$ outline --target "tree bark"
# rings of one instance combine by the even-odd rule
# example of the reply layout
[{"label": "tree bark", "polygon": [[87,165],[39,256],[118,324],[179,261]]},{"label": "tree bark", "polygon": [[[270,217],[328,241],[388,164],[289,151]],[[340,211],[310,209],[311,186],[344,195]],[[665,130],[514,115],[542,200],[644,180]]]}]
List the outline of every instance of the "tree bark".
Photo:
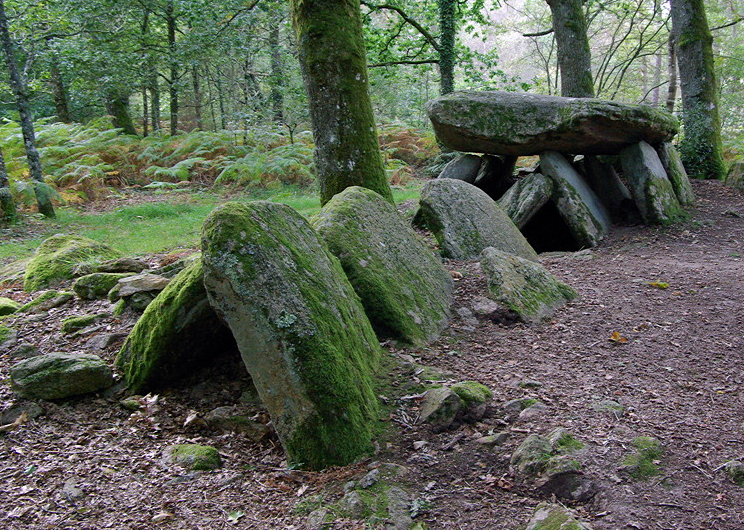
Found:
[{"label": "tree bark", "polygon": [[204,130],[202,114],[202,100],[198,67],[195,64],[192,68],[192,83],[194,95],[194,105],[196,121],[197,130]]},{"label": "tree bark", "polygon": [[720,131],[720,122],[712,46],[713,40],[707,21],[703,0],[671,0],[672,27],[677,47],[680,84],[682,94],[684,131],[679,151],[686,170],[693,178],[722,179],[725,174]]},{"label": "tree bark", "polygon": [[149,87],[151,99],[151,125],[154,132],[160,130],[160,93],[158,79],[156,74],[154,74],[151,79],[150,87]]},{"label": "tree bark", "polygon": [[283,123],[284,119],[283,111],[284,101],[284,68],[281,50],[279,42],[280,38],[280,19],[275,19],[272,23],[269,34],[269,47],[271,51],[271,87],[270,98],[272,105],[273,120],[278,123]]},{"label": "tree bark", "polygon": [[170,70],[170,77],[168,81],[169,87],[170,123],[170,135],[176,135],[178,131],[179,111],[179,95],[178,84],[180,76],[178,61],[176,55],[176,18],[174,4],[173,0],[167,0],[165,14],[168,37],[168,43]]},{"label": "tree bark", "polygon": [[440,29],[439,50],[440,92],[443,95],[453,92],[454,88],[455,39],[455,12],[457,0],[438,0]]},{"label": "tree bark", "polygon": [[222,82],[219,71],[217,71],[215,81],[218,94],[218,99],[220,114],[220,127],[222,131],[227,129],[225,102],[224,92]]},{"label": "tree bark", "polygon": [[34,187],[37,204],[40,213],[49,218],[56,218],[50,195],[48,186],[44,181],[39,154],[36,148],[35,134],[27,85],[20,72],[16,63],[15,46],[11,38],[8,27],[8,23],[3,0],[0,0],[0,39],[5,57],[12,91],[15,97],[17,108],[19,112],[22,132],[31,178],[34,183]]},{"label": "tree bark", "polygon": [[148,126],[149,128],[149,114],[148,97],[147,86],[142,86],[141,91],[143,106],[142,119],[143,137],[147,137],[149,133]]},{"label": "tree bark", "polygon": [[677,83],[678,79],[677,74],[677,60],[675,40],[673,34],[670,33],[668,47],[668,64],[669,78],[670,78],[666,101],[666,108],[670,113],[674,112],[677,94]]},{"label": "tree bark", "polygon": [[58,59],[56,52],[52,51],[51,55],[50,76],[49,82],[52,90],[52,96],[58,121],[65,123],[71,123],[71,119],[67,96],[61,72],[59,68]]},{"label": "tree bark", "polygon": [[546,0],[551,10],[553,22],[552,23],[556,40],[558,61],[561,78],[561,95],[567,97],[595,97],[591,64],[591,54],[587,34],[587,25],[584,13],[582,0]]},{"label": "tree bark", "polygon": [[326,203],[336,194],[348,187],[357,185],[371,189],[392,202],[392,193],[388,184],[381,156],[368,87],[368,77],[359,0],[291,0],[290,4],[298,42],[300,62],[309,102],[311,120],[315,142],[315,160],[322,204]]},{"label": "tree bark", "polygon": [[112,89],[106,91],[105,98],[105,102],[107,111],[112,117],[112,121],[115,128],[120,128],[124,134],[133,135],[138,135],[129,111],[129,96]]},{"label": "tree bark", "polygon": [[16,212],[15,205],[9,185],[9,181],[2,151],[0,149],[0,224],[10,224],[16,221]]}]

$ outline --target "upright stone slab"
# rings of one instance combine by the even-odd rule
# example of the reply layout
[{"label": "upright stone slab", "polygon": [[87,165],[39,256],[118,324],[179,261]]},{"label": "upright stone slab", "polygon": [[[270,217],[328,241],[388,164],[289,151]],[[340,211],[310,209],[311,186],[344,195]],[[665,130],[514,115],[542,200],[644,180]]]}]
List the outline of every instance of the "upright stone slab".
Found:
[{"label": "upright stone slab", "polygon": [[664,168],[675,192],[677,199],[682,206],[689,206],[694,202],[695,198],[688,176],[681,159],[679,153],[673,145],[668,142],[664,142],[657,147],[657,152]]},{"label": "upright stone slab", "polygon": [[433,233],[441,248],[444,256],[455,259],[476,259],[484,249],[490,246],[530,260],[537,261],[537,254],[507,215],[485,192],[469,184],[451,179],[437,179],[426,184],[421,191],[419,217]]},{"label": "upright stone slab", "polygon": [[553,193],[553,183],[551,179],[539,173],[533,173],[516,182],[496,203],[501,207],[519,229],[523,228],[532,218],[550,199]]},{"label": "upright stone slab", "polygon": [[540,164],[542,171],[554,181],[553,200],[577,243],[582,246],[590,247],[596,246],[609,229],[611,224],[610,216],[606,209],[597,196],[564,156],[554,151],[546,151],[540,155]]},{"label": "upright stone slab", "polygon": [[625,177],[629,184],[637,206],[645,222],[666,225],[677,219],[681,213],[680,205],[673,188],[659,157],[655,150],[648,143],[640,142],[621,151],[621,160]]},{"label": "upright stone slab", "polygon": [[203,268],[201,260],[196,260],[173,279],[150,303],[131,331],[117,357],[116,364],[123,374],[129,389],[136,393],[148,392],[189,373],[201,364],[212,358],[219,358],[220,353],[236,349],[235,342],[229,329],[221,322],[209,303],[203,280]]},{"label": "upright stone slab", "polygon": [[526,322],[536,323],[549,318],[553,312],[575,298],[577,293],[570,287],[560,282],[539,264],[516,257],[493,248],[486,248],[480,256],[480,264],[487,280],[489,297],[506,306]]},{"label": "upright stone slab", "polygon": [[334,255],[338,257],[348,278],[361,300],[367,315],[380,338],[392,338],[408,344],[419,345],[435,339],[449,321],[452,295],[452,280],[440,259],[424,244],[391,204],[373,191],[359,187],[351,187],[333,197],[311,221]]},{"label": "upright stone slab", "polygon": [[438,177],[439,178],[449,178],[464,181],[471,184],[475,181],[482,163],[481,157],[473,154],[462,154],[445,165]]},{"label": "upright stone slab", "polygon": [[502,156],[484,155],[482,158],[483,161],[473,184],[485,192],[490,197],[495,200],[499,199],[512,185],[514,181],[513,175],[517,160],[516,156]]},{"label": "upright stone slab", "polygon": [[613,218],[624,222],[632,214],[628,210],[636,211],[631,194],[627,187],[622,181],[612,165],[592,155],[587,155],[584,159],[583,164],[584,174],[589,185],[607,209]]},{"label": "upright stone slab", "polygon": [[729,168],[725,180],[725,185],[740,190],[744,190],[744,162],[740,161],[734,161]]},{"label": "upright stone slab", "polygon": [[377,399],[372,377],[380,358],[379,344],[360,302],[338,261],[321,241],[313,229],[296,211],[285,205],[266,202],[254,202],[249,204],[228,203],[214,210],[204,223],[202,238],[205,284],[211,304],[233,332],[245,364],[266,407],[291,463],[311,468],[347,464],[371,450],[373,425],[377,422]]}]

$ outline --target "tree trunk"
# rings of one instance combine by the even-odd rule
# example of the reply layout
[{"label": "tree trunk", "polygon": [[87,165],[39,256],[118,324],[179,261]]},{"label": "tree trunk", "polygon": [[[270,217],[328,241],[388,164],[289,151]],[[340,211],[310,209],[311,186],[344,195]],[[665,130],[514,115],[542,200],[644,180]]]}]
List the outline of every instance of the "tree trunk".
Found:
[{"label": "tree trunk", "polygon": [[670,33],[668,47],[668,69],[670,78],[666,101],[666,108],[670,113],[674,112],[677,94],[677,61],[675,40],[672,33],[671,35]]},{"label": "tree trunk", "polygon": [[176,19],[173,0],[168,0],[166,6],[166,18],[168,37],[168,44],[170,68],[169,91],[170,117],[170,135],[176,135],[178,131],[179,111],[179,97],[178,84],[180,75],[178,61],[176,55]]},{"label": "tree trunk", "polygon": [[149,123],[149,115],[148,98],[147,87],[143,85],[141,92],[143,104],[142,121],[143,137],[147,137],[149,133],[148,129]]},{"label": "tree trunk", "polygon": [[115,90],[107,90],[105,96],[105,102],[107,111],[112,117],[112,121],[115,128],[120,128],[124,134],[133,135],[138,135],[129,111],[129,96]]},{"label": "tree trunk", "polygon": [[36,148],[34,127],[27,84],[20,74],[16,61],[15,47],[10,36],[3,0],[0,0],[0,39],[5,57],[12,91],[15,97],[20,119],[22,132],[31,178],[34,182],[35,195],[37,200],[37,205],[40,213],[49,218],[56,218],[48,187],[44,181],[39,154]]},{"label": "tree trunk", "polygon": [[443,95],[453,92],[454,88],[455,39],[455,12],[457,0],[438,0],[440,31],[439,46],[440,93]]},{"label": "tree trunk", "polygon": [[202,100],[198,68],[195,64],[192,68],[192,83],[194,95],[194,105],[196,121],[197,130],[204,130],[202,114]]},{"label": "tree trunk", "polygon": [[50,77],[49,82],[51,86],[52,96],[58,120],[64,123],[71,123],[71,119],[70,114],[67,96],[62,76],[59,68],[58,59],[56,52],[52,51],[51,56]]},{"label": "tree trunk", "polygon": [[552,24],[556,40],[558,61],[561,78],[561,95],[565,97],[595,97],[591,67],[591,54],[587,34],[587,26],[584,13],[582,0],[547,0],[551,10],[553,20]]},{"label": "tree trunk", "polygon": [[220,73],[218,70],[216,73],[216,86],[218,94],[218,98],[220,114],[220,122],[221,130],[226,130],[227,128],[224,93],[223,88],[222,81],[220,77]]},{"label": "tree trunk", "polygon": [[272,104],[273,120],[278,123],[283,123],[284,119],[283,112],[284,98],[283,94],[284,86],[284,69],[280,45],[280,19],[275,19],[272,23],[269,35],[269,47],[271,51],[271,88],[270,97]]},{"label": "tree trunk", "polygon": [[671,0],[672,27],[677,47],[680,84],[682,93],[684,130],[680,148],[681,157],[688,174],[696,178],[723,179],[725,172],[725,165],[723,159],[717,94],[712,45],[713,40],[707,21],[703,0]]},{"label": "tree trunk", "polygon": [[156,73],[152,78],[151,83],[149,88],[151,97],[151,125],[154,132],[160,130],[160,95],[158,79]]},{"label": "tree trunk", "polygon": [[368,77],[359,0],[289,0],[298,42],[300,62],[309,102],[311,120],[315,142],[315,159],[322,205],[326,203],[336,194],[348,187],[357,185],[371,189],[392,202],[392,195],[383,166],[368,88]]},{"label": "tree trunk", "polygon": [[16,221],[16,211],[14,202],[9,185],[9,181],[2,151],[0,149],[0,224],[10,224]]}]

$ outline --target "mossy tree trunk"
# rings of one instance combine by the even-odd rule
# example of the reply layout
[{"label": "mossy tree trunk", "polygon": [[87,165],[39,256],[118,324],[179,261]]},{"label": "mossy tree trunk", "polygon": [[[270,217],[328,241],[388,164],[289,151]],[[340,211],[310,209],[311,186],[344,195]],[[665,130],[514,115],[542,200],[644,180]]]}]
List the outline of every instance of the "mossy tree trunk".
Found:
[{"label": "mossy tree trunk", "polygon": [[380,151],[369,92],[365,49],[359,0],[291,0],[290,4],[298,43],[301,67],[308,97],[315,144],[315,159],[322,205],[347,187],[356,185],[372,189],[392,202],[392,194],[387,181]]},{"label": "mossy tree trunk", "polygon": [[723,179],[725,172],[725,165],[723,159],[712,43],[713,38],[708,26],[703,0],[671,0],[672,28],[677,47],[680,86],[682,95],[684,134],[680,147],[680,154],[688,174],[694,178]]},{"label": "mossy tree trunk", "polygon": [[115,89],[106,90],[105,101],[107,111],[112,117],[112,122],[115,128],[120,128],[124,134],[133,135],[137,134],[134,124],[129,111],[129,96]]},{"label": "mossy tree trunk", "polygon": [[0,0],[0,41],[6,61],[11,88],[16,100],[17,108],[19,112],[22,132],[31,178],[34,182],[34,186],[39,212],[49,218],[55,218],[55,214],[51,199],[50,189],[44,181],[39,154],[36,148],[35,135],[28,88],[27,84],[23,78],[16,62],[16,50],[8,29],[8,23],[3,0]]},{"label": "mossy tree trunk", "polygon": [[443,95],[453,92],[454,88],[455,37],[455,18],[456,0],[438,0],[440,28],[439,51],[440,87],[440,92]]},{"label": "mossy tree trunk", "polygon": [[7,172],[4,161],[4,157],[0,149],[0,225],[13,223],[16,219],[16,211],[14,201],[10,190]]},{"label": "mossy tree trunk", "polygon": [[591,54],[587,34],[587,25],[584,13],[582,0],[546,0],[551,10],[553,20],[552,24],[556,40],[558,61],[561,79],[561,95],[565,97],[595,97],[591,63]]},{"label": "mossy tree trunk", "polygon": [[59,67],[59,59],[56,52],[52,51],[50,59],[50,73],[49,82],[52,93],[52,97],[54,104],[58,120],[64,123],[72,123],[69,107],[67,95],[62,74]]}]

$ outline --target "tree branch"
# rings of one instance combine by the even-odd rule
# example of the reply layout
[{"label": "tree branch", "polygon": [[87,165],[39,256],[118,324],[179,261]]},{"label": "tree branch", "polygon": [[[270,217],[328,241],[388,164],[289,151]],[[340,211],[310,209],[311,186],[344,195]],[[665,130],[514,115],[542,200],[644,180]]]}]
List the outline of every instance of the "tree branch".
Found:
[{"label": "tree branch", "polygon": [[711,32],[723,29],[729,27],[733,26],[743,21],[744,21],[744,17],[739,17],[739,18],[730,22],[710,29]]},{"label": "tree branch", "polygon": [[551,29],[544,30],[539,32],[522,34],[523,37],[538,37],[548,35],[554,32],[553,28],[549,28]]},{"label": "tree branch", "polygon": [[388,66],[401,65],[407,64],[410,65],[433,64],[438,64],[440,60],[432,59],[427,60],[399,60],[373,64],[368,65],[368,68],[384,67]]},{"label": "tree branch", "polygon": [[441,52],[439,44],[435,38],[420,24],[399,7],[394,5],[386,4],[373,4],[364,0],[360,3],[373,11],[386,10],[394,11],[405,21],[416,29],[431,45],[437,52]]}]

